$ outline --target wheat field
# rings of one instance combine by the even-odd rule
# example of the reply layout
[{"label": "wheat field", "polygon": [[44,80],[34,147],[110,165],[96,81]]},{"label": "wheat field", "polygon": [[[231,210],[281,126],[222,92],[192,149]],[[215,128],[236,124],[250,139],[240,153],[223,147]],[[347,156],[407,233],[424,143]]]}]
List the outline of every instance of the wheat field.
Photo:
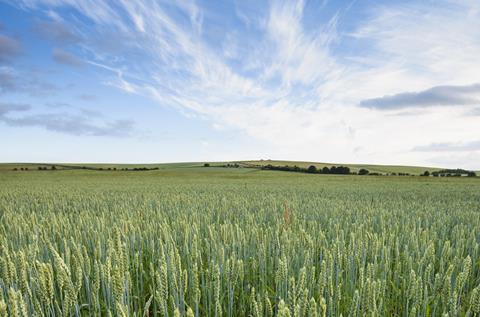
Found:
[{"label": "wheat field", "polygon": [[0,175],[0,316],[299,316],[480,316],[480,235],[480,181],[466,178],[377,177],[310,175],[242,169],[230,170],[193,168],[189,169],[171,169],[139,173],[79,171],[35,172],[22,173],[4,172]]}]

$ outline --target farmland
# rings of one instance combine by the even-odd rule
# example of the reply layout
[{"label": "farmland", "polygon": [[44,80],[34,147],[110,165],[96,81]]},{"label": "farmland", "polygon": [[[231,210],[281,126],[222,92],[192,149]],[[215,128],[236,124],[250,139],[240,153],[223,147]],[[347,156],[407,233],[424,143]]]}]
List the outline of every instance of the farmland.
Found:
[{"label": "farmland", "polygon": [[33,164],[28,172],[12,171],[12,166],[3,165],[0,172],[0,316],[226,316],[478,316],[480,312],[480,178],[452,178],[338,175],[314,175],[243,168],[200,167],[200,164],[158,165],[159,169],[144,172],[73,170],[37,171]]}]

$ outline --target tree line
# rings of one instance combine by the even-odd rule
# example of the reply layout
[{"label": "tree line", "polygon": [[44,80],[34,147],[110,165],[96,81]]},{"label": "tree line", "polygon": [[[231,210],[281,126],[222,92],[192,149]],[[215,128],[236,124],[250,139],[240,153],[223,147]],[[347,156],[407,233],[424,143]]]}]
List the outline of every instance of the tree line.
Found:
[{"label": "tree line", "polygon": [[345,166],[331,166],[330,168],[326,166],[320,169],[313,165],[311,165],[307,168],[300,167],[295,165],[296,166],[276,166],[269,164],[261,167],[262,170],[276,170],[283,171],[298,172],[316,174],[351,174],[350,168]]},{"label": "tree line", "polygon": [[434,171],[430,173],[429,171],[425,171],[422,176],[431,176],[429,175],[436,177],[459,177],[464,176],[471,177],[475,177],[477,176],[475,172],[462,169],[442,169],[444,170]]}]

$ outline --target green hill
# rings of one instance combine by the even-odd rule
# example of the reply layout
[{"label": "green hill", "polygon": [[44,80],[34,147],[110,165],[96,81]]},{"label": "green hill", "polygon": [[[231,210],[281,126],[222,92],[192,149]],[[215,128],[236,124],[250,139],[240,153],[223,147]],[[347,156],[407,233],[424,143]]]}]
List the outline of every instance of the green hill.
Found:
[{"label": "green hill", "polygon": [[257,168],[268,165],[279,166],[296,166],[307,169],[310,165],[314,165],[318,170],[324,167],[339,166],[346,166],[350,168],[352,172],[357,172],[363,168],[369,170],[370,173],[379,173],[383,174],[390,173],[408,173],[414,175],[419,175],[426,171],[431,172],[441,170],[441,167],[410,166],[392,165],[362,164],[353,164],[333,163],[302,161],[268,160],[246,160],[244,161],[214,162],[193,162],[136,164],[94,163],[0,163],[0,171],[11,171],[15,169],[19,170],[28,168],[29,171],[36,170],[40,168],[47,168],[49,171],[54,165],[57,170],[76,170],[80,169],[89,170],[111,170],[115,169],[119,170],[126,169],[130,170],[139,169],[146,169],[173,170],[197,168],[202,167],[205,163],[209,164],[211,168],[216,167],[222,167],[236,164],[243,168]]}]

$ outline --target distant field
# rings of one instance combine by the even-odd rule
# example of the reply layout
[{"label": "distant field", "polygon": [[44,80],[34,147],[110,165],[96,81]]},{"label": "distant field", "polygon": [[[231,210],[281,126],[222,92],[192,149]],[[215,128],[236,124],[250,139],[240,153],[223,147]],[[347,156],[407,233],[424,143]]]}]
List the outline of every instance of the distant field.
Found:
[{"label": "distant field", "polygon": [[[75,170],[12,172],[11,167],[24,165],[2,165],[0,176],[0,315],[11,316],[230,316],[302,316],[474,316],[475,303],[480,303],[480,241],[480,182],[478,178],[456,177],[362,177],[354,175],[321,175],[268,171],[252,168],[202,167],[203,163],[156,165],[160,169],[142,172]],[[100,165],[105,168],[122,167],[126,165]]]}]

